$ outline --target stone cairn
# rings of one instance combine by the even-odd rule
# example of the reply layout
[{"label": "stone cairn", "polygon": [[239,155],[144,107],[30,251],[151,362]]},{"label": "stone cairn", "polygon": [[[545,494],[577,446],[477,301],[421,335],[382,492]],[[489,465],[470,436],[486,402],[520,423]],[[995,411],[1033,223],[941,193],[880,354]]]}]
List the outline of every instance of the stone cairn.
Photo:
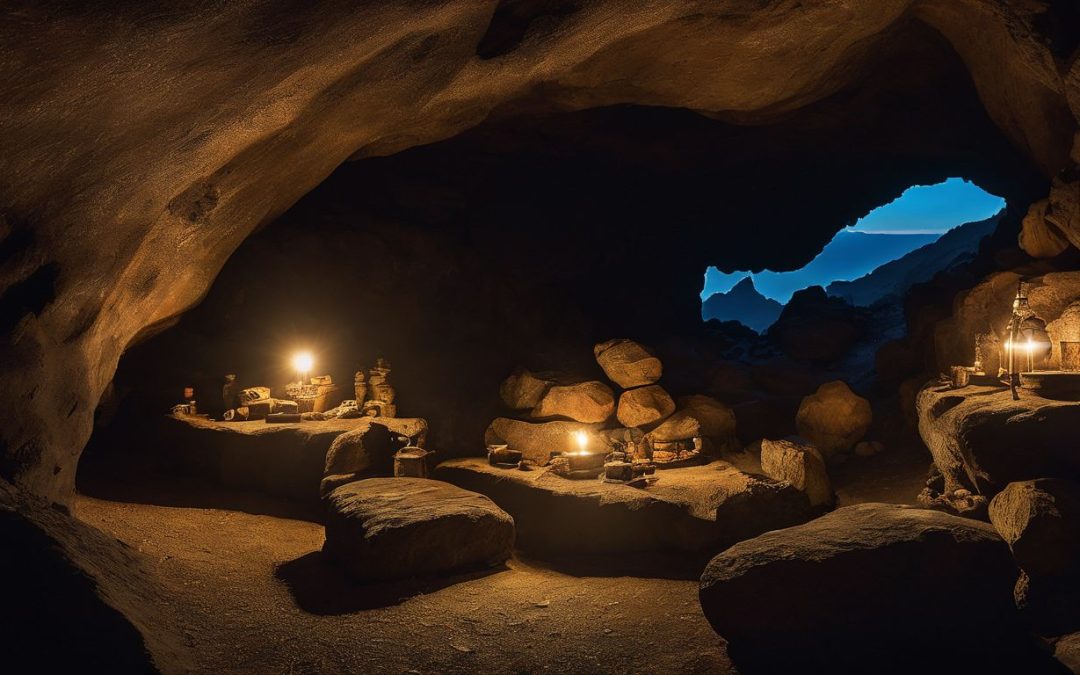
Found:
[{"label": "stone cairn", "polygon": [[737,448],[734,414],[726,405],[705,395],[686,396],[676,402],[659,383],[664,366],[650,349],[630,339],[613,339],[594,346],[594,357],[610,383],[518,369],[503,382],[500,391],[501,399],[515,414],[495,419],[488,427],[485,438],[492,464],[524,468],[548,466],[556,473],[572,477],[595,477],[602,472],[608,481],[644,485],[650,481],[654,468],[698,463],[710,455]]}]

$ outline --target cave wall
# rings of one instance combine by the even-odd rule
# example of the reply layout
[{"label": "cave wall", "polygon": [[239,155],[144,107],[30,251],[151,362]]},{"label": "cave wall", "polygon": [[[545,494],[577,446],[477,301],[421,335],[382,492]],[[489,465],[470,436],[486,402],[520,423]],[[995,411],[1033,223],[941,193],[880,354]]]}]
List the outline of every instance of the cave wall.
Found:
[{"label": "cave wall", "polygon": [[[1019,153],[1019,168],[997,163],[986,180],[1005,182],[1000,194],[1017,190],[1014,171],[1034,168],[1046,181],[1068,167],[1078,108],[1074,34],[1058,31],[1068,3],[922,0],[788,4],[667,2],[491,2],[301,3],[293,2],[69,3],[57,1],[9,3],[0,19],[0,34],[7,48],[0,63],[4,99],[0,186],[3,208],[0,271],[3,347],[0,400],[10,417],[0,433],[0,476],[61,502],[71,494],[77,457],[90,433],[94,409],[125,348],[198,302],[228,257],[252,231],[284,212],[346,159],[386,155],[460,134],[489,117],[626,104],[684,108],[740,126],[774,123],[817,103],[851,93],[883,54],[912,42],[912,30],[931,30],[956,50],[987,114]],[[774,220],[766,225],[779,236],[827,240],[827,229]],[[910,158],[961,158],[928,143],[908,147]],[[749,265],[796,265],[799,261],[764,253]],[[839,106],[851,116],[875,115],[856,98]],[[901,189],[887,178],[869,181],[883,190]],[[696,261],[730,266],[720,253]]]}]

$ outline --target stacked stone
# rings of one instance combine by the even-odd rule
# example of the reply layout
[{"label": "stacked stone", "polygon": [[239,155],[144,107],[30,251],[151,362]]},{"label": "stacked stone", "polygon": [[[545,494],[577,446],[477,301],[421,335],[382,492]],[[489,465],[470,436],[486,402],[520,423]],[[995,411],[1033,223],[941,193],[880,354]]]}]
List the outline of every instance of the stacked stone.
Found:
[{"label": "stacked stone", "polygon": [[[727,406],[707,396],[696,395],[680,398],[678,404],[658,382],[663,374],[662,362],[647,348],[629,339],[615,339],[595,345],[594,355],[605,376],[621,391],[617,396],[612,386],[597,380],[573,382],[557,374],[517,370],[503,382],[500,392],[504,404],[528,419],[499,418],[492,422],[486,433],[486,444],[505,443],[522,452],[525,459],[540,464],[546,462],[552,451],[573,451],[571,432],[582,430],[606,432],[599,436],[605,444],[612,438],[629,434],[655,441],[672,441],[706,438],[714,451],[736,449],[734,414]],[[620,426],[612,430],[613,421]]]}]

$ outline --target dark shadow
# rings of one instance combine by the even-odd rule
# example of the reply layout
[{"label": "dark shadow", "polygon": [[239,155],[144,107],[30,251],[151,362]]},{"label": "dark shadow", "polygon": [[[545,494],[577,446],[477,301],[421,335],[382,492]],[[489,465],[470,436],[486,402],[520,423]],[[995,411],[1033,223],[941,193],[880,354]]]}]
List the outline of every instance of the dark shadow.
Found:
[{"label": "dark shadow", "polygon": [[315,551],[280,565],[275,570],[274,576],[287,586],[298,607],[309,613],[324,616],[334,616],[397,605],[415,596],[435,592],[461,582],[470,581],[508,570],[505,565],[462,572],[445,577],[413,578],[393,582],[366,584],[355,583],[347,577],[342,567],[327,559],[321,551]]},{"label": "dark shadow", "polygon": [[532,567],[541,568],[576,577],[633,577],[675,580],[698,580],[708,562],[716,552],[641,551],[616,555],[597,554],[570,556],[565,555],[533,557],[536,553],[519,554],[519,558]]},{"label": "dark shadow", "polygon": [[117,466],[117,462],[81,462],[78,477],[78,491],[83,495],[108,501],[185,508],[207,508],[237,511],[254,515],[264,515],[320,523],[324,520],[321,504],[288,500],[250,491],[227,489],[193,477],[173,475],[149,467]]}]

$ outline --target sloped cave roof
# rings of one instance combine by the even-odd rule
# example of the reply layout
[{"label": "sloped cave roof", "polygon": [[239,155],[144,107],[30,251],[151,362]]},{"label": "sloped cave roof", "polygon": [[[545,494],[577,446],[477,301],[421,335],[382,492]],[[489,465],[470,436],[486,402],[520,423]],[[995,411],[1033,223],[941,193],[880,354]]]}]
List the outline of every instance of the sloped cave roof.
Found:
[{"label": "sloped cave roof", "polygon": [[[648,2],[585,1],[295,2],[70,3],[25,1],[8,6],[0,20],[3,148],[0,158],[3,234],[0,282],[5,346],[0,401],[13,418],[0,433],[0,476],[61,501],[72,491],[75,463],[92,427],[93,410],[131,341],[198,302],[239,243],[325,179],[341,162],[389,155],[460,135],[481,151],[502,153],[507,133],[546,133],[513,120],[555,119],[561,135],[550,145],[585,143],[644,167],[667,164],[683,171],[689,191],[709,190],[709,178],[740,176],[761,192],[799,197],[828,180],[850,183],[812,216],[770,207],[758,222],[749,201],[738,209],[755,226],[798,243],[782,249],[757,236],[736,251],[712,246],[731,231],[692,232],[700,250],[718,251],[696,262],[730,266],[795,266],[812,256],[833,231],[911,184],[960,173],[1013,200],[1028,200],[1078,158],[1070,156],[1080,108],[1080,81],[1067,2],[1000,3],[994,0],[884,0],[872,3]],[[570,112],[629,105],[679,109],[686,132],[676,157],[598,130],[636,122],[633,114],[580,118]],[[694,152],[694,132],[712,136],[701,148],[722,149],[723,158]],[[494,121],[486,136],[467,133],[486,120]]]}]

